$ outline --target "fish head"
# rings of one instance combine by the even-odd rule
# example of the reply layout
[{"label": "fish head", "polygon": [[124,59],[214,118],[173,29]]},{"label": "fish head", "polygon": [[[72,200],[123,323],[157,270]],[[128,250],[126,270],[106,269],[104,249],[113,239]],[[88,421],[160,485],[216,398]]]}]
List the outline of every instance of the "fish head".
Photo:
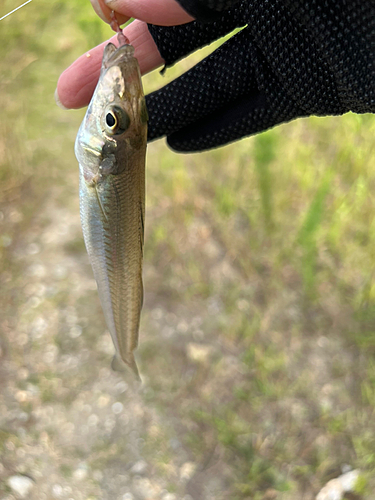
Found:
[{"label": "fish head", "polygon": [[138,62],[134,55],[134,48],[130,45],[126,44],[116,48],[114,44],[108,43],[104,51],[99,81],[76,138],[75,153],[87,185],[95,185],[101,182],[109,175],[116,175],[124,171],[127,163],[126,159],[144,144],[147,133],[147,122],[148,118]]}]

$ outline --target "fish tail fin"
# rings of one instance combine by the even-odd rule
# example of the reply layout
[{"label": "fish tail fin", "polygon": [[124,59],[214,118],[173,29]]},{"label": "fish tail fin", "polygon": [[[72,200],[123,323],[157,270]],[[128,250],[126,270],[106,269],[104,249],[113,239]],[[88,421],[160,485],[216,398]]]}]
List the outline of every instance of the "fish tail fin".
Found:
[{"label": "fish tail fin", "polygon": [[118,354],[116,353],[113,358],[112,361],[111,366],[112,370],[116,371],[117,372],[127,372],[129,368],[130,368],[134,375],[137,381],[140,382],[142,381],[140,377],[137,365],[133,354],[131,353],[128,357],[126,361],[122,360]]}]

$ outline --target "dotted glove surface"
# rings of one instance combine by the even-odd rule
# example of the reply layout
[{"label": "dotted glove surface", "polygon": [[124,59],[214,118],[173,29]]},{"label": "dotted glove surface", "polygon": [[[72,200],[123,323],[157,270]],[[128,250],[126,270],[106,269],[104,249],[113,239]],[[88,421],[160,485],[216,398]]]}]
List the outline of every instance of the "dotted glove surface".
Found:
[{"label": "dotted glove surface", "polygon": [[191,13],[203,12],[202,19],[185,25],[170,27],[149,26],[149,30],[155,41],[167,67],[199,48],[210,43],[237,28],[243,28],[209,56],[182,76],[146,98],[149,115],[149,141],[166,135],[168,144],[177,151],[197,151],[214,148],[296,118],[312,115],[338,115],[350,111],[362,113],[375,111],[375,3],[371,0],[321,0],[242,0],[223,12],[213,9],[210,23],[210,8],[200,1],[200,10],[192,9],[193,0],[179,0],[183,7]]}]

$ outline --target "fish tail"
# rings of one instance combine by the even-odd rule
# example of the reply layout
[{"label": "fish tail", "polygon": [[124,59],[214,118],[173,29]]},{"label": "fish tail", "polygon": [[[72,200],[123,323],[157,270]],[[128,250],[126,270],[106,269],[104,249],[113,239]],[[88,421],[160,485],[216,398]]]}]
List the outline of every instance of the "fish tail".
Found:
[{"label": "fish tail", "polygon": [[128,359],[126,361],[122,360],[118,354],[116,353],[113,358],[112,361],[111,366],[112,370],[116,371],[117,372],[127,372],[129,368],[130,368],[138,382],[142,382],[134,356],[132,353],[128,355]]}]

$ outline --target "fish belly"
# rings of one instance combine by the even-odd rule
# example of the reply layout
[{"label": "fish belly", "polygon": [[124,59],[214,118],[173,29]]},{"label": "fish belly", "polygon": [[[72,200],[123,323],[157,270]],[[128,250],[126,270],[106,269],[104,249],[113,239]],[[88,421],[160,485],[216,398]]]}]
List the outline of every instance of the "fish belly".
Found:
[{"label": "fish belly", "polygon": [[118,369],[122,362],[129,366],[139,379],[139,376],[133,353],[137,346],[138,342],[140,316],[143,300],[142,267],[144,226],[144,173],[126,170],[118,175],[110,175],[95,186],[88,186],[80,173],[80,210],[84,239],[97,284],[99,295],[105,318],[117,352],[112,366]]}]

